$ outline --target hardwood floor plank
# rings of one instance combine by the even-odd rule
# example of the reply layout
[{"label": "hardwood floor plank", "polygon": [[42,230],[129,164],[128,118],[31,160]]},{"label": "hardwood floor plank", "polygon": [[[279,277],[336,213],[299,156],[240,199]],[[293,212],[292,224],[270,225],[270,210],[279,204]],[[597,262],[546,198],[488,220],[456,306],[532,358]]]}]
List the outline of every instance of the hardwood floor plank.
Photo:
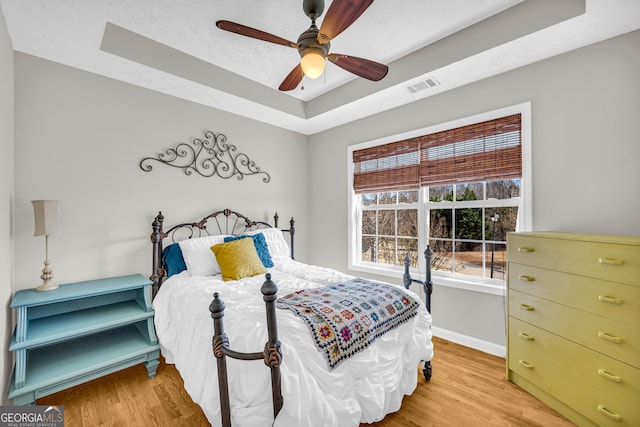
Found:
[{"label": "hardwood floor plank", "polygon": [[[427,383],[418,368],[418,386],[412,395],[404,398],[401,411],[386,416],[381,422],[361,425],[373,427],[446,427],[454,426],[529,427],[565,427],[574,425],[540,401],[505,379],[505,359],[491,355],[434,337],[433,378]],[[162,359],[156,377],[150,380],[143,365],[136,366],[37,400],[38,405],[65,405],[65,427],[111,427],[182,426],[187,427],[210,426],[199,406],[194,403],[184,389],[182,379],[174,366],[165,364]]]}]

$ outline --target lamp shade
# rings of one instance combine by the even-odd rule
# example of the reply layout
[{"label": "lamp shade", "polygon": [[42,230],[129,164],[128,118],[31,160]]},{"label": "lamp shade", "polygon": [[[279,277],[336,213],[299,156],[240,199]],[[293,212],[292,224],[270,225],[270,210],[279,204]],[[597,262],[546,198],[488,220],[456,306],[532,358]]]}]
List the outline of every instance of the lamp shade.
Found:
[{"label": "lamp shade", "polygon": [[56,234],[61,232],[59,220],[59,201],[51,200],[35,200],[31,202],[34,210],[35,226],[34,236],[46,236]]}]

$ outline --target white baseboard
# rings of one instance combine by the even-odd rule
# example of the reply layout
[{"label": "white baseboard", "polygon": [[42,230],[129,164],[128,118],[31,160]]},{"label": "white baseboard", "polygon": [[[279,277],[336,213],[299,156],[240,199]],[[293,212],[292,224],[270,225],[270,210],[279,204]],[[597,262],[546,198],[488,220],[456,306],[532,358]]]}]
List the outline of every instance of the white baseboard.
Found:
[{"label": "white baseboard", "polygon": [[502,357],[506,357],[506,347],[490,342],[482,340],[466,335],[440,328],[432,326],[432,334],[437,337],[468,347],[476,349],[483,352]]}]

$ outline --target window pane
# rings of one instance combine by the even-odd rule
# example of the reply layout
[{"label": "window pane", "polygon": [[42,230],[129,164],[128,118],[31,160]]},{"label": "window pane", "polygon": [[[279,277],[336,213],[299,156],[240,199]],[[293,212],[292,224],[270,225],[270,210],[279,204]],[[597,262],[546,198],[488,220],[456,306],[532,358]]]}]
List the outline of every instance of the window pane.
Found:
[{"label": "window pane", "polygon": [[429,235],[433,238],[452,238],[452,209],[430,209],[430,231]]},{"label": "window pane", "polygon": [[464,209],[455,209],[456,238],[461,239],[465,239],[482,240],[482,208],[466,208]]},{"label": "window pane", "polygon": [[432,269],[441,271],[452,272],[452,246],[451,241],[435,240],[430,240],[430,246],[433,252],[432,259]]},{"label": "window pane", "polygon": [[486,277],[498,279],[506,279],[506,244],[495,244],[490,243],[485,245],[486,261],[485,260],[486,270]]},{"label": "window pane", "polygon": [[398,236],[403,236],[418,237],[418,213],[417,209],[405,209],[397,211],[398,219]]},{"label": "window pane", "polygon": [[378,255],[377,262],[380,263],[389,264],[393,265],[396,264],[395,253],[395,238],[382,238],[382,237],[378,239]]},{"label": "window pane", "polygon": [[376,205],[377,203],[377,193],[370,193],[366,194],[362,194],[360,198],[362,206]]},{"label": "window pane", "polygon": [[418,267],[418,243],[417,239],[398,238],[398,265],[404,265],[404,259],[406,255],[409,255],[410,263],[410,267]]},{"label": "window pane", "polygon": [[484,200],[483,189],[483,183],[471,183],[469,184],[460,184],[456,185],[456,200],[459,201],[480,200]]},{"label": "window pane", "polygon": [[482,250],[483,246],[481,243],[459,242],[455,244],[454,262],[455,272],[474,276],[483,277],[482,262]]},{"label": "window pane", "polygon": [[521,179],[512,179],[508,180],[503,180],[487,182],[487,199],[494,198],[499,200],[520,197]]},{"label": "window pane", "polygon": [[395,226],[396,222],[396,214],[395,210],[379,210],[378,213],[378,235],[393,236],[395,235],[396,230]]},{"label": "window pane", "polygon": [[453,185],[443,185],[441,186],[429,186],[429,201],[433,202],[448,201],[453,201]]},{"label": "window pane", "polygon": [[397,192],[386,192],[382,193],[379,193],[379,204],[395,204],[396,202]]},{"label": "window pane", "polygon": [[371,235],[376,233],[376,211],[362,211],[362,234],[367,234]]},{"label": "window pane", "polygon": [[419,198],[419,192],[418,190],[415,190],[411,191],[404,191],[398,192],[398,202],[401,203],[413,203],[418,202]]},{"label": "window pane", "polygon": [[362,244],[361,255],[362,261],[375,262],[375,237],[367,236],[369,237],[362,237]]},{"label": "window pane", "polygon": [[[507,207],[505,208],[487,208],[485,211],[485,240],[492,240],[506,242],[506,233],[515,231],[517,221],[518,207]],[[497,215],[495,223],[495,232],[494,229],[494,222],[492,218]]]}]

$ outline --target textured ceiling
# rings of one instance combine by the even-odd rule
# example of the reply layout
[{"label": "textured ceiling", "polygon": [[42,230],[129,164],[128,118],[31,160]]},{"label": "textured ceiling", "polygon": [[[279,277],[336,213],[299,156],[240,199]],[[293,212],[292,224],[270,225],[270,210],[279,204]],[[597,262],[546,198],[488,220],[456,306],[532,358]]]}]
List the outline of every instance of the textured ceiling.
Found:
[{"label": "textured ceiling", "polygon": [[[371,82],[357,77],[329,63],[325,74],[316,80],[303,79],[303,87],[283,94],[276,88],[300,59],[296,50],[223,31],[215,28],[215,20],[231,20],[294,41],[310,24],[299,0],[243,1],[235,0],[49,0],[0,0],[15,50],[238,114],[258,119],[305,134],[310,134],[552,56],[640,28],[640,0],[427,0],[375,1],[355,23],[332,41],[331,51],[365,58],[390,65],[389,75],[379,82]],[[405,86],[432,77],[441,85],[413,94]],[[327,0],[325,13],[332,3]]]}]

